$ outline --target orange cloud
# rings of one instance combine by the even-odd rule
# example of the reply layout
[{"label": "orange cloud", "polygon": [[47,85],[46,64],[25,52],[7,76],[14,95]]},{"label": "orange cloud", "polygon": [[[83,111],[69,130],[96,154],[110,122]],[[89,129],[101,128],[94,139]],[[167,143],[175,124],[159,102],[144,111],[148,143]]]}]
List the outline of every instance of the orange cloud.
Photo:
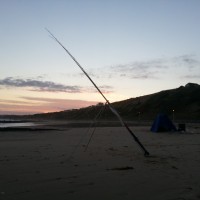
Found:
[{"label": "orange cloud", "polygon": [[30,114],[41,113],[54,112],[72,109],[76,109],[78,108],[85,107],[97,104],[99,102],[93,101],[74,100],[64,99],[42,98],[26,97],[22,97],[24,101],[13,101],[12,103],[8,101],[9,102],[4,101],[0,101],[0,113],[1,115],[8,114]]}]

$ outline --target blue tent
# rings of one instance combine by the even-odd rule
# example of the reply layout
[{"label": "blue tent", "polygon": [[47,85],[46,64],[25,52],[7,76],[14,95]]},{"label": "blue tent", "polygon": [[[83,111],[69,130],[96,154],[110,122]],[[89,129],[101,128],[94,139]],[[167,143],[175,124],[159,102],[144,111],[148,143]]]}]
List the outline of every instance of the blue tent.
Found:
[{"label": "blue tent", "polygon": [[153,132],[162,132],[171,131],[175,131],[177,130],[175,126],[172,122],[168,117],[166,114],[161,114],[157,115],[157,116],[152,125],[151,130]]}]

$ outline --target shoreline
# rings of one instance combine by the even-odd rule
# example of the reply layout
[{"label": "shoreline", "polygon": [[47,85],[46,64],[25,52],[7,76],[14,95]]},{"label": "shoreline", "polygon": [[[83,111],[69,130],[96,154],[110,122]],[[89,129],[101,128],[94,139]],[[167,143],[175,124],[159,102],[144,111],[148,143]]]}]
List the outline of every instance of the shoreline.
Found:
[{"label": "shoreline", "polygon": [[[42,121],[44,122],[38,121],[30,121],[24,122],[26,121],[16,123],[16,126],[11,123],[12,126],[5,126],[0,127],[0,131],[26,131],[31,130],[29,131],[46,130],[58,130],[68,128],[80,128],[109,127],[107,128],[114,127],[122,127],[121,123],[118,121],[97,121],[95,122],[91,120],[87,120],[63,121],[64,120],[58,121],[53,120],[51,121]],[[177,127],[177,131],[172,131],[173,134],[173,132],[180,133],[189,133],[198,132],[200,128],[200,123],[194,122],[190,122],[184,123],[186,130],[187,131],[178,131],[178,127],[180,123],[181,122],[177,122],[173,124]],[[149,127],[149,131],[151,127],[153,122],[147,121],[142,121],[138,123],[137,121],[126,121],[126,124],[133,129],[139,127]]]}]

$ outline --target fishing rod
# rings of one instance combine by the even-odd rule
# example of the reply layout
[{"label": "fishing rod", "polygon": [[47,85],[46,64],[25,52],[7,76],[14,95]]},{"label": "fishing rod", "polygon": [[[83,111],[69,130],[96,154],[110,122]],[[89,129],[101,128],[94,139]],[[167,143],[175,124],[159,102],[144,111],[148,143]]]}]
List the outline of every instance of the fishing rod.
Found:
[{"label": "fishing rod", "polygon": [[143,145],[132,131],[124,121],[117,111],[117,110],[113,108],[113,107],[109,101],[91,78],[79,63],[72,55],[63,45],[46,27],[46,30],[57,43],[61,46],[74,61],[78,66],[81,70],[86,76],[97,90],[103,98],[104,98],[110,109],[117,117],[119,121],[120,121],[122,126],[126,128],[129,133],[134,139],[139,146],[144,152],[145,157],[150,155],[149,153]]}]

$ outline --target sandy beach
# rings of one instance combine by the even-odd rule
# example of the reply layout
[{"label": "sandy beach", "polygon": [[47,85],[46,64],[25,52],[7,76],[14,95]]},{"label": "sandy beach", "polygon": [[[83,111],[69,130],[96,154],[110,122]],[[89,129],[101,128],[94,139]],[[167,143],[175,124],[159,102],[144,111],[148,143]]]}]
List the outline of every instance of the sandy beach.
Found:
[{"label": "sandy beach", "polygon": [[130,127],[151,154],[149,157],[144,157],[143,153],[133,139],[123,127],[97,127],[89,146],[85,152],[85,148],[89,139],[92,129],[89,133],[87,127],[76,128],[59,125],[53,129],[24,130],[16,131],[0,131],[0,200],[53,200],[57,199],[62,200],[91,200],[95,199],[102,200],[129,200],[133,199],[140,200],[145,200],[149,199],[156,200],[196,200],[200,199],[200,124],[195,124],[191,126],[187,125],[187,131],[183,133],[152,133],[149,126],[142,126]]}]

